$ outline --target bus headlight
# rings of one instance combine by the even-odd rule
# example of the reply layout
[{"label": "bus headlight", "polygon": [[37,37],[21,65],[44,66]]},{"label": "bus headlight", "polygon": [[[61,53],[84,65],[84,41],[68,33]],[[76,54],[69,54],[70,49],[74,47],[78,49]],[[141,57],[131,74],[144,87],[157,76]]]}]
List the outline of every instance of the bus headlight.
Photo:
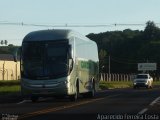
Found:
[{"label": "bus headlight", "polygon": [[70,80],[70,76],[71,75],[67,76],[67,80]]},{"label": "bus headlight", "polygon": [[64,81],[64,84],[67,84],[68,82],[69,81]]}]

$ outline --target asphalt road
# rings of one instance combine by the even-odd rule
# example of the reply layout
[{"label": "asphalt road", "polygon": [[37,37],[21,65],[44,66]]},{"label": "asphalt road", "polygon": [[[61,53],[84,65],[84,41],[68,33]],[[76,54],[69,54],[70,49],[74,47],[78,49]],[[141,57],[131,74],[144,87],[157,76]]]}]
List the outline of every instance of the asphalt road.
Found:
[{"label": "asphalt road", "polygon": [[37,103],[33,103],[28,99],[21,99],[21,98],[17,96],[18,97],[8,96],[11,98],[1,99],[0,102],[0,112],[1,116],[0,117],[4,120],[6,119],[4,118],[9,118],[30,120],[61,120],[59,119],[68,120],[76,120],[80,119],[87,120],[93,119],[91,120],[96,120],[119,119],[129,119],[127,120],[134,119],[160,119],[160,87],[155,87],[152,89],[147,89],[143,88],[137,89],[128,88],[122,89],[112,89],[110,90],[100,91],[97,93],[95,98],[91,99],[84,98],[80,97],[78,101],[74,102],[70,102],[67,98],[63,99],[45,98],[40,98],[40,99]]}]

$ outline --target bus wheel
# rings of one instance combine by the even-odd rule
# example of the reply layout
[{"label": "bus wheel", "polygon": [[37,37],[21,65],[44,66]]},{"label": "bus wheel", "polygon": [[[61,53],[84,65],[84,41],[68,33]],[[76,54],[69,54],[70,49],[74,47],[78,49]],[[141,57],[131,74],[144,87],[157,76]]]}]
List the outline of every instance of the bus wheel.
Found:
[{"label": "bus wheel", "polygon": [[38,97],[32,96],[31,97],[32,102],[37,102],[38,101]]},{"label": "bus wheel", "polygon": [[92,82],[91,91],[83,94],[83,97],[86,98],[93,98],[95,95],[95,85],[94,81]]},{"label": "bus wheel", "polygon": [[154,87],[151,85],[150,88],[151,89]]},{"label": "bus wheel", "polygon": [[90,93],[89,91],[88,96],[89,98],[93,98],[95,95],[95,82],[93,80],[92,85],[92,87]]},{"label": "bus wheel", "polygon": [[79,91],[79,85],[77,81],[75,93],[76,94],[69,96],[71,101],[76,101],[78,99]]}]

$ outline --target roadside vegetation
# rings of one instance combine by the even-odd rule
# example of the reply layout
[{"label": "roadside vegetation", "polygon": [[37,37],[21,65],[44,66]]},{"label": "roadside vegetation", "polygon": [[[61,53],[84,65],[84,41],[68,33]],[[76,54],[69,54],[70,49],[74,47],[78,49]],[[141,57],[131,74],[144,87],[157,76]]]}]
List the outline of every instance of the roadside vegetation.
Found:
[{"label": "roadside vegetation", "polygon": [[[131,81],[110,81],[112,82],[105,81],[101,81],[99,85],[99,86],[101,90],[110,89],[123,88],[132,88],[133,86],[133,82]],[[160,86],[160,81],[154,81],[153,83],[153,87],[156,86]]]},{"label": "roadside vegetation", "polygon": [[7,80],[9,81],[0,80],[0,95],[8,94],[20,92],[20,81],[18,80]]},{"label": "roadside vegetation", "polygon": [[11,86],[0,86],[0,95],[5,94],[15,93],[20,92],[20,86],[18,85],[15,85]]},{"label": "roadside vegetation", "polygon": [[108,89],[122,88],[127,88],[132,87],[132,82],[130,81],[110,81],[112,82],[106,81],[101,81],[99,85],[99,86],[101,90]]},{"label": "roadside vegetation", "polygon": [[20,85],[20,80],[0,80],[0,86],[7,86]]},{"label": "roadside vegetation", "polygon": [[[98,46],[99,56],[99,58],[100,72],[107,73],[109,72],[108,67],[110,61],[110,72],[113,73],[119,73],[123,74],[132,73],[138,73],[137,68],[137,63],[143,63],[147,61],[150,62],[157,63],[159,66],[160,62],[160,34],[160,28],[152,21],[148,21],[144,30],[136,30],[126,29],[122,31],[109,31],[97,34],[93,33],[88,34],[87,37],[88,37],[96,42]],[[151,70],[150,72],[151,76],[156,77],[160,76],[159,75],[160,71],[159,67],[157,66],[157,70],[152,72]]]},{"label": "roadside vegetation", "polygon": [[[17,93],[16,94],[20,92],[20,80],[16,80],[4,81],[0,80],[0,95],[9,94],[13,94]],[[100,81],[99,88],[102,90],[109,89],[124,88],[132,88],[133,86],[133,85],[132,81],[110,81],[112,82],[106,81]],[[160,81],[154,81],[153,83],[153,87],[156,86],[160,86]]]}]

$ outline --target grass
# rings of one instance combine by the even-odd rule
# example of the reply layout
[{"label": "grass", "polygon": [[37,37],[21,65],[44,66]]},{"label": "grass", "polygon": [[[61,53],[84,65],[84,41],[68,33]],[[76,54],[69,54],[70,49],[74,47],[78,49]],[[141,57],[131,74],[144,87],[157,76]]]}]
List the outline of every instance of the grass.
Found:
[{"label": "grass", "polygon": [[4,94],[2,95],[7,94],[20,92],[20,80],[6,80],[8,81],[4,80],[0,80],[0,95]]},{"label": "grass", "polygon": [[[105,89],[109,89],[122,88],[129,88],[133,87],[133,82],[131,81],[113,81],[109,82],[105,81],[100,81],[99,88],[100,86],[100,89],[104,90]],[[160,81],[154,81],[153,84],[153,86],[159,85],[160,87]]]},{"label": "grass", "polygon": [[160,81],[153,81],[153,86],[156,85],[160,85]]},{"label": "grass", "polygon": [[20,80],[0,80],[0,86],[7,86],[20,85]]},{"label": "grass", "polygon": [[[16,80],[4,81],[0,80],[0,95],[2,94],[15,93],[20,92],[20,80]],[[109,82],[105,81],[100,81],[99,87],[101,88],[99,89],[105,90],[103,89],[108,89],[123,88],[129,88],[133,87],[133,85],[132,81],[113,81]],[[153,86],[158,85],[160,86],[160,81],[154,81],[153,84]]]},{"label": "grass", "polygon": [[109,82],[105,81],[101,81],[99,86],[101,90],[102,88],[102,90],[105,89],[109,89],[122,88],[127,88],[132,86],[132,82],[130,81],[124,81],[126,82],[122,81],[113,81]]},{"label": "grass", "polygon": [[0,94],[4,94],[15,93],[20,92],[20,85],[14,85],[12,86],[0,86]]}]

